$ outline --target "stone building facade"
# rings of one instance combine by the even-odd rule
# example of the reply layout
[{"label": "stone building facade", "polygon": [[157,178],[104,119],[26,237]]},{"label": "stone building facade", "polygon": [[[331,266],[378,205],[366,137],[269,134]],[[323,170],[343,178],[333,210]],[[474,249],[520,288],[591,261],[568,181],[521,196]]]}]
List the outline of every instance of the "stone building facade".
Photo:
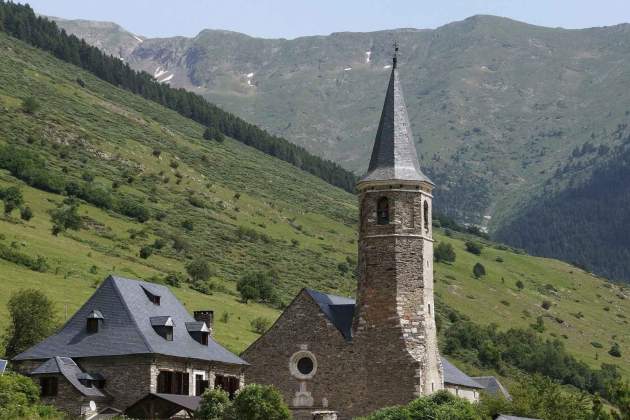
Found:
[{"label": "stone building facade", "polygon": [[[195,318],[190,315],[167,287],[149,283],[110,276],[59,332],[14,358],[13,365],[15,369],[32,377],[41,384],[45,402],[55,405],[73,417],[86,417],[103,412],[123,412],[135,404],[137,413],[144,413],[143,407],[137,407],[138,402],[150,395],[177,395],[198,403],[198,397],[207,388],[221,387],[233,395],[244,386],[247,363],[216,343],[211,336],[211,311],[200,311]],[[160,413],[148,413],[148,415],[160,418]]]},{"label": "stone building facade", "polygon": [[302,290],[267,333],[249,347],[241,356],[251,364],[247,375],[250,381],[272,384],[280,389],[297,419],[311,419],[313,412],[329,410],[337,411],[341,420],[363,415],[382,407],[406,403],[419,396],[428,394],[444,388],[443,369],[437,346],[433,293],[432,183],[420,170],[400,83],[395,58],[368,172],[358,183],[359,212],[358,280],[356,301],[307,289]]}]

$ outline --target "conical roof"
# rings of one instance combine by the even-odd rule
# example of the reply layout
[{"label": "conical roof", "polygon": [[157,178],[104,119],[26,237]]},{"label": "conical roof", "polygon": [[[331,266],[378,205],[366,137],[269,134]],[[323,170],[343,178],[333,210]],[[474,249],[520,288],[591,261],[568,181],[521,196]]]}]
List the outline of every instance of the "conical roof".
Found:
[{"label": "conical roof", "polygon": [[394,62],[378,129],[376,136],[369,166],[367,173],[359,182],[398,181],[422,181],[431,183],[430,179],[421,172],[414,142],[397,68]]}]

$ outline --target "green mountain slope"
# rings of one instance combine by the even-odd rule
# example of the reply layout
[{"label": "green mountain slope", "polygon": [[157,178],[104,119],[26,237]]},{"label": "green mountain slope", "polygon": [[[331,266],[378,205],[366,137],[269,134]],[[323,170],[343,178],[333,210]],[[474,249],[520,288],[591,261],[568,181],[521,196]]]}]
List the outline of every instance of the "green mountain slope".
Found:
[{"label": "green mountain slope", "polygon": [[[138,200],[150,211],[151,217],[144,224],[116,212],[82,202],[80,209],[85,228],[54,236],[48,213],[65,197],[30,187],[5,170],[0,171],[0,187],[19,185],[35,215],[30,221],[20,220],[17,212],[0,218],[0,247],[33,258],[44,257],[49,269],[37,272],[3,258],[0,262],[0,327],[6,327],[6,302],[11,292],[24,287],[40,288],[55,300],[61,319],[73,313],[93,291],[94,284],[110,273],[139,278],[163,278],[166,272],[182,272],[191,258],[204,257],[215,271],[211,281],[212,295],[197,293],[186,283],[174,291],[190,309],[214,309],[217,315],[216,332],[218,339],[236,351],[244,349],[256,336],[248,323],[257,316],[274,319],[279,311],[260,305],[239,303],[234,282],[246,271],[274,270],[279,293],[286,303],[303,285],[345,295],[352,295],[356,280],[338,266],[356,259],[356,198],[284,163],[229,139],[222,143],[200,139],[204,128],[175,113],[96,79],[91,75],[13,39],[0,34],[0,149],[9,144],[17,150],[43,157],[49,174]],[[538,316],[544,316],[545,337],[559,337],[576,357],[597,368],[601,362],[618,364],[626,376],[630,373],[628,358],[614,358],[605,352],[615,341],[626,349],[630,340],[625,316],[630,308],[627,292],[565,263],[527,256],[489,243],[478,257],[464,251],[465,236],[446,236],[437,228],[436,239],[453,243],[458,256],[454,265],[436,264],[437,291],[442,301],[481,324],[496,323],[502,329],[533,324]],[[162,237],[167,244],[145,260],[139,256],[139,249]],[[33,95],[42,106],[35,114],[25,113],[22,100]],[[482,262],[488,274],[480,280],[472,278],[473,263]],[[173,249],[175,238],[190,245],[180,253]],[[549,311],[540,307],[544,299],[553,303]],[[519,293],[514,286],[518,279],[526,286]],[[189,232],[181,224],[191,220],[194,228]],[[601,343],[602,349],[593,347],[591,342]],[[227,323],[219,320],[228,312]]]},{"label": "green mountain slope", "polygon": [[[359,172],[365,169],[379,114],[383,88],[388,77],[392,40],[397,39],[401,47],[400,66],[410,117],[417,140],[422,165],[439,186],[436,202],[437,209],[462,221],[483,225],[493,232],[500,230],[504,239],[518,237],[518,232],[504,233],[512,227],[524,205],[546,199],[549,187],[559,191],[567,186],[556,179],[557,171],[570,164],[576,150],[590,144],[605,151],[621,145],[623,139],[615,135],[619,126],[628,124],[629,115],[627,87],[630,77],[630,26],[626,24],[611,27],[574,30],[540,27],[493,16],[476,16],[432,30],[405,29],[366,33],[343,33],[293,39],[260,39],[233,32],[206,30],[193,38],[146,39],[123,57],[134,67],[149,72],[158,80],[199,93],[229,110],[315,152]],[[532,242],[529,250],[546,256],[561,256],[616,279],[630,279],[630,267],[625,261],[612,271],[600,260],[587,259],[563,240],[571,231],[562,230],[551,240],[562,249],[553,254]],[[85,21],[78,23],[59,22],[61,26],[90,40],[96,24]],[[112,52],[128,43],[109,45]],[[614,251],[614,243],[603,243],[608,251]],[[584,240],[594,242],[598,238],[590,233]],[[579,224],[579,219],[570,219],[569,224]],[[597,166],[583,168],[589,171],[597,170]]]}]

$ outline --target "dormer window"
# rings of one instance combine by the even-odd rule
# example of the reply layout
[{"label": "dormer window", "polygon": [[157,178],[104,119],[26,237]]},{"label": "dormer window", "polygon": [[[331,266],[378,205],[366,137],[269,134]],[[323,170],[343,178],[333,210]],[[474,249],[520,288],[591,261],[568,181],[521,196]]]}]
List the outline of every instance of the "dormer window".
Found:
[{"label": "dormer window", "polygon": [[154,304],[156,305],[160,305],[160,303],[161,297],[158,295],[146,289],[145,287],[141,286],[148,299]]},{"label": "dormer window", "polygon": [[203,345],[207,346],[209,339],[209,330],[205,322],[201,321],[197,321],[195,322],[187,322],[186,327],[190,335],[194,340]]},{"label": "dormer window", "polygon": [[163,338],[168,341],[173,341],[173,332],[174,322],[170,316],[151,317],[150,320],[151,324],[155,332]]},{"label": "dormer window", "polygon": [[387,197],[381,197],[377,203],[377,223],[380,225],[384,225],[389,224],[390,219],[389,210],[389,201]]},{"label": "dormer window", "polygon": [[86,320],[86,329],[88,334],[94,334],[98,332],[102,327],[103,322],[104,318],[101,312],[97,310],[93,310],[88,316]]}]

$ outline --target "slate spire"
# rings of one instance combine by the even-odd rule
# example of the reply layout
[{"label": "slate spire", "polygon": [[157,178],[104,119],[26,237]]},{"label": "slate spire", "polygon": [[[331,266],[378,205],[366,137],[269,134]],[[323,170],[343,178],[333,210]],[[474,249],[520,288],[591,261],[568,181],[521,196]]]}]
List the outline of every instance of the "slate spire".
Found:
[{"label": "slate spire", "polygon": [[359,184],[366,182],[391,181],[423,181],[433,184],[421,171],[415,147],[399,77],[397,65],[397,58],[398,46],[394,43],[395,51],[393,58],[392,70],[384,104],[367,174],[359,180]]}]

